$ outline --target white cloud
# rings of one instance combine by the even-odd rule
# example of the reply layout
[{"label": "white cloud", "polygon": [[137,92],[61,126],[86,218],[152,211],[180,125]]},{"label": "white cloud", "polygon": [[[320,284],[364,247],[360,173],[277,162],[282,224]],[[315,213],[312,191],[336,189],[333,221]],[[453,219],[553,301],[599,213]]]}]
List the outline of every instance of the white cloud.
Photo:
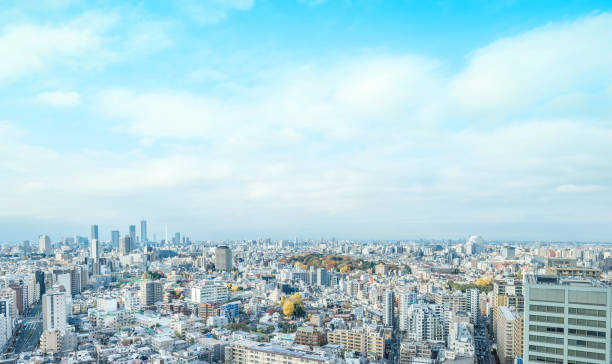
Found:
[{"label": "white cloud", "polygon": [[81,102],[81,97],[79,93],[70,91],[52,91],[48,92],[44,92],[37,95],[36,100],[39,103],[50,106],[63,108],[66,107],[73,107],[78,106]]},{"label": "white cloud", "polygon": [[68,65],[85,56],[92,56],[92,52],[99,56],[102,39],[95,28],[89,27],[79,23],[72,24],[54,27],[25,24],[5,26],[0,32],[0,52],[3,56],[0,65],[0,83],[5,83],[13,81],[21,77],[33,74],[44,70],[51,65],[63,64]]},{"label": "white cloud", "polygon": [[532,108],[554,96],[569,92],[577,88],[588,89],[594,86],[601,90],[605,89],[606,81],[612,77],[612,48],[609,43],[609,34],[612,34],[612,13],[603,13],[582,18],[571,22],[550,24],[516,36],[501,39],[475,51],[470,58],[466,69],[455,76],[450,84],[450,95],[457,103],[460,109],[472,113],[504,113],[521,114],[525,108]]}]

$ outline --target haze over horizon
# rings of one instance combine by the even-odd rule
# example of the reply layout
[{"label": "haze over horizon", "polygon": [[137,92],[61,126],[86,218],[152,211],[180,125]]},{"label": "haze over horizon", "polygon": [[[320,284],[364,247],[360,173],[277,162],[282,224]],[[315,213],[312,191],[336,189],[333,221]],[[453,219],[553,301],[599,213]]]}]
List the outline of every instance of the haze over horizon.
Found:
[{"label": "haze over horizon", "polygon": [[90,224],[98,224],[105,241],[116,228],[124,233],[143,218],[149,221],[150,234],[180,231],[197,240],[334,237],[341,239],[463,238],[475,233],[487,240],[612,241],[612,4],[608,2],[448,1],[444,2],[311,0],[282,1],[236,0],[147,2],[55,0],[2,1],[0,10],[0,243],[36,239],[40,233],[53,237],[87,235]]}]

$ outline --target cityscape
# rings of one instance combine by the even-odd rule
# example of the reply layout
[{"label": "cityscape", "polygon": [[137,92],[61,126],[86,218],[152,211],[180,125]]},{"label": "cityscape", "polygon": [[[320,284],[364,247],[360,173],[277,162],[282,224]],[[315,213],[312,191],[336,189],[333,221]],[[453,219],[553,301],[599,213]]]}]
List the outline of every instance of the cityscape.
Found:
[{"label": "cityscape", "polygon": [[0,292],[0,339],[5,363],[227,363],[375,363],[422,364],[569,363],[610,363],[612,336],[612,245],[577,243],[528,243],[488,242],[476,234],[459,240],[380,241],[304,240],[297,237],[285,240],[194,241],[179,232],[157,242],[149,238],[146,219],[138,225],[128,225],[127,234],[114,229],[108,237],[99,236],[99,225],[91,225],[91,236],[76,236],[57,241],[43,234],[37,242],[26,241],[2,248],[2,288]]},{"label": "cityscape", "polygon": [[612,364],[612,1],[599,0],[0,0],[0,364]]}]

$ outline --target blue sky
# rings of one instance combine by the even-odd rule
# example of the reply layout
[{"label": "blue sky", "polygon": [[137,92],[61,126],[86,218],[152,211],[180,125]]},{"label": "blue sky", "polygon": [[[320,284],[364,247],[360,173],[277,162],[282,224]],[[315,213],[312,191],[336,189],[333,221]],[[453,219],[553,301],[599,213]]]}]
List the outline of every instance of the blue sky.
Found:
[{"label": "blue sky", "polygon": [[456,238],[478,233],[489,239],[611,241],[612,187],[612,14],[607,1],[336,1],[183,0],[154,2],[53,0],[27,2],[0,0],[0,241],[32,239],[44,232],[56,239],[77,234],[86,235],[90,224],[99,223],[103,237],[145,217],[159,237],[165,224],[196,239],[322,237],[367,239]]}]

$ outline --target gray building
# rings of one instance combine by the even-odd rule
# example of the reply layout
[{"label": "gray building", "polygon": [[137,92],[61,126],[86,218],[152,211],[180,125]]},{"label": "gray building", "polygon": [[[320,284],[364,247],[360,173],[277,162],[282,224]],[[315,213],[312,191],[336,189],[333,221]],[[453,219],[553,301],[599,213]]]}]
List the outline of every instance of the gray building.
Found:
[{"label": "gray building", "polygon": [[125,255],[130,254],[133,248],[133,242],[130,236],[126,235],[120,239],[119,247],[120,253],[121,255]]},{"label": "gray building", "polygon": [[131,243],[134,244],[135,244],[136,240],[136,226],[134,225],[129,225],[129,235],[131,239]]},{"label": "gray building", "polygon": [[226,246],[220,246],[215,249],[215,270],[220,271],[228,271],[232,269],[232,252],[230,248]]},{"label": "gray building", "polygon": [[115,230],[111,232],[111,243],[113,248],[117,248],[119,247],[120,237],[120,232],[116,230]]},{"label": "gray building", "polygon": [[394,294],[392,290],[389,290],[384,293],[383,298],[383,324],[387,327],[393,327],[394,309]]},{"label": "gray building", "polygon": [[98,225],[91,225],[91,228],[90,241],[94,239],[98,240],[99,238],[99,232]]},{"label": "gray building", "polygon": [[609,364],[611,360],[611,322],[612,288],[605,286],[600,282],[591,278],[573,278],[543,275],[537,276],[526,276],[525,290],[524,341],[524,364],[546,363],[567,364]]},{"label": "gray building", "polygon": [[141,227],[141,233],[140,240],[145,243],[148,242],[147,227],[147,222],[146,220],[142,220],[140,223]]}]

